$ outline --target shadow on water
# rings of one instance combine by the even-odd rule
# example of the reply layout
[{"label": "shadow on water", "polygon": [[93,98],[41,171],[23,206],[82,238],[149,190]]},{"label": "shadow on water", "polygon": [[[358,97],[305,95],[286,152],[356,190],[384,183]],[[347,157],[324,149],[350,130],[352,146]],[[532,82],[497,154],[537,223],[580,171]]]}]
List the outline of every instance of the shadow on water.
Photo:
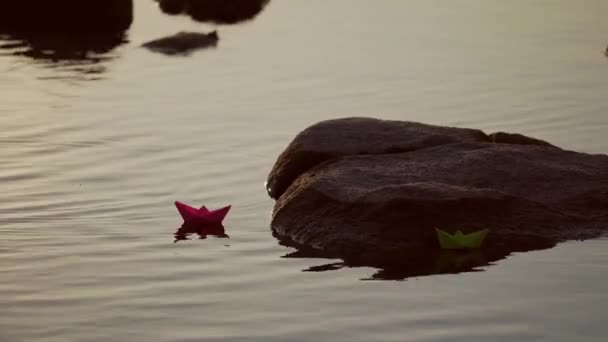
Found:
[{"label": "shadow on water", "polygon": [[434,249],[419,251],[409,251],[386,253],[331,253],[299,245],[288,239],[273,234],[278,240],[280,245],[297,249],[281,257],[286,258],[311,259],[333,259],[334,261],[306,268],[302,272],[318,272],[333,271],[345,268],[360,267],[370,267],[378,270],[370,276],[361,280],[404,280],[408,278],[442,274],[455,274],[469,272],[481,272],[485,266],[490,266],[516,252],[523,252],[553,248],[555,243],[544,243],[532,246],[518,248],[517,250],[504,248],[496,249],[450,250]]},{"label": "shadow on water", "polygon": [[194,20],[200,22],[206,22],[218,24],[234,24],[253,19],[266,7],[270,0],[156,0],[159,4],[160,9],[166,14],[173,15],[188,15]]},{"label": "shadow on water", "polygon": [[99,79],[107,69],[106,63],[116,57],[110,53],[117,47],[128,42],[126,32],[132,23],[133,9],[132,0],[93,0],[89,1],[61,0],[50,2],[39,2],[31,0],[0,2],[0,56],[23,57],[44,66],[67,74],[69,78],[86,79],[90,80]]}]

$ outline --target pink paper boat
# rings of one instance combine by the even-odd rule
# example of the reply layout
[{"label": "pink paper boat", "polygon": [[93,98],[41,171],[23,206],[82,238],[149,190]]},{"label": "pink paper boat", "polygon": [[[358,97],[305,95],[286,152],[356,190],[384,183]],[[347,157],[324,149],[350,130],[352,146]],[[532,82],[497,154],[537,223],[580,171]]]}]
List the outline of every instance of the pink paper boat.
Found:
[{"label": "pink paper boat", "polygon": [[184,220],[184,225],[189,225],[212,224],[216,225],[221,224],[224,219],[228,213],[231,207],[230,205],[216,210],[208,210],[204,205],[199,209],[192,207],[178,201],[176,201],[175,205],[180,214]]}]

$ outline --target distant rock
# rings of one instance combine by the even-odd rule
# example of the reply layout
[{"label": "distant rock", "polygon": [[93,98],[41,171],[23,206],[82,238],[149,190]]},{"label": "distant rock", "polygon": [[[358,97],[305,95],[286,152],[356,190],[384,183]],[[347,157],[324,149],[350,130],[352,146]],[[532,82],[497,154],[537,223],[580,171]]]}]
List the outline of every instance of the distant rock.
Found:
[{"label": "distant rock", "polygon": [[[384,274],[407,276],[436,273],[465,271],[504,257],[511,252],[547,248],[565,240],[595,238],[608,231],[608,156],[587,154],[563,150],[543,141],[517,134],[499,133],[488,135],[478,130],[435,126],[410,122],[386,121],[367,118],[350,118],[321,122],[301,132],[279,157],[268,179],[269,192],[276,200],[272,218],[272,230],[282,243],[329,257],[341,258],[349,265],[377,266],[384,269]],[[466,233],[488,228],[490,232],[481,250],[469,252],[469,258],[457,253],[459,262],[454,263],[455,253],[439,250],[434,227],[453,232],[460,229]]]},{"label": "distant rock", "polygon": [[189,16],[194,20],[202,22],[209,22],[223,24],[233,24],[253,19],[265,8],[270,0],[157,0],[162,11],[167,14],[172,15],[184,14]]},{"label": "distant rock", "polygon": [[120,33],[128,30],[133,20],[133,4],[132,0],[18,0],[0,1],[0,31],[7,32],[38,33],[46,33],[59,31],[68,32],[73,35],[84,35],[92,32],[101,33]]},{"label": "distant rock", "polygon": [[187,32],[180,32],[174,35],[154,40],[141,45],[149,50],[169,55],[180,55],[188,54],[196,50],[217,46],[219,38],[217,31],[214,31],[209,33]]},{"label": "distant rock", "polygon": [[186,11],[189,6],[189,0],[157,0],[162,11],[167,14],[171,15],[175,15],[180,14]]}]

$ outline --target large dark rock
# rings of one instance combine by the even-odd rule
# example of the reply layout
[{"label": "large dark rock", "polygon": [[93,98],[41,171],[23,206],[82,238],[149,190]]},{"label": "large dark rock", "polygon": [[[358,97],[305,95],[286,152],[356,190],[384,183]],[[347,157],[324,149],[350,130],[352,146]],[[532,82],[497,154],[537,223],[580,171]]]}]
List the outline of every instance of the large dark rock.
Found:
[{"label": "large dark rock", "polygon": [[173,15],[182,14],[186,14],[196,21],[217,23],[222,24],[233,24],[252,19],[258,15],[265,7],[270,0],[157,0],[162,11],[167,14]]},{"label": "large dark rock", "polygon": [[[271,227],[282,243],[329,257],[337,257],[345,260],[346,265],[366,265],[384,268],[382,275],[397,278],[423,274],[464,271],[504,257],[512,252],[551,247],[561,241],[596,237],[608,230],[608,156],[587,154],[562,150],[543,141],[515,134],[497,133],[488,136],[481,131],[411,123],[359,118],[350,118],[319,123],[300,133],[278,159],[268,179],[269,191],[276,200]],[[490,232],[481,250],[463,253],[440,251],[434,227],[453,232],[459,229],[468,232],[489,228]]]},{"label": "large dark rock", "polygon": [[349,118],[345,119],[325,121],[312,126],[299,133],[293,141],[279,157],[268,177],[267,186],[270,195],[275,199],[279,198],[287,188],[299,175],[322,162],[350,155],[388,154],[411,151],[427,147],[458,142],[486,142],[490,139],[480,130],[434,126],[411,122],[389,121],[366,118]]},{"label": "large dark rock", "polygon": [[79,34],[91,32],[123,32],[129,28],[133,19],[133,4],[131,0],[22,0],[2,0],[0,4],[0,29],[4,31],[9,30],[14,31],[35,32],[68,31],[73,34]]}]

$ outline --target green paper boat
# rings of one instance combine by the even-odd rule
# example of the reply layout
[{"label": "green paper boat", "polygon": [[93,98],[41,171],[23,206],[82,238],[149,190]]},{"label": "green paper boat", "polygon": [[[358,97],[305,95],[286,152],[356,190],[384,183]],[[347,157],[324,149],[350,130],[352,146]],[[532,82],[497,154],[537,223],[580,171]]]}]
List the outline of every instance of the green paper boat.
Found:
[{"label": "green paper boat", "polygon": [[453,235],[440,229],[436,228],[434,229],[437,231],[440,247],[443,249],[473,249],[480,248],[485,238],[489,231],[487,228],[483,230],[474,232],[467,234],[462,233],[462,231],[458,230]]}]

